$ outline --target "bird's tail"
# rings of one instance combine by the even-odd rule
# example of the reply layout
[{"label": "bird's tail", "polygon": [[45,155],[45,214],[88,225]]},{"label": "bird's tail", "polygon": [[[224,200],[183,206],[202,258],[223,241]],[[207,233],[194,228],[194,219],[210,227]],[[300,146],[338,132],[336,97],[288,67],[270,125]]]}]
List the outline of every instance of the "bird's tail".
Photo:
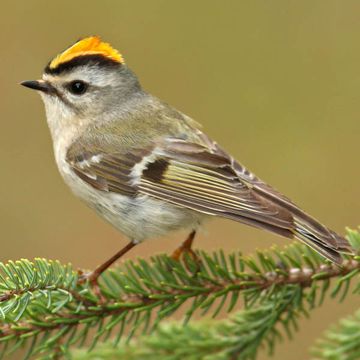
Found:
[{"label": "bird's tail", "polygon": [[264,183],[260,183],[255,190],[258,194],[269,200],[277,207],[278,213],[283,218],[288,220],[288,224],[283,227],[275,226],[266,224],[266,228],[271,231],[278,233],[286,237],[291,238],[295,237],[312,248],[326,258],[338,264],[342,263],[341,253],[353,254],[354,250],[346,239],[328,228],[309,215],[288,199]]},{"label": "bird's tail", "polygon": [[321,224],[306,214],[299,210],[299,213],[293,215],[294,223],[294,227],[293,232],[294,236],[331,261],[341,265],[342,262],[341,253],[353,254],[353,249],[347,240]]}]

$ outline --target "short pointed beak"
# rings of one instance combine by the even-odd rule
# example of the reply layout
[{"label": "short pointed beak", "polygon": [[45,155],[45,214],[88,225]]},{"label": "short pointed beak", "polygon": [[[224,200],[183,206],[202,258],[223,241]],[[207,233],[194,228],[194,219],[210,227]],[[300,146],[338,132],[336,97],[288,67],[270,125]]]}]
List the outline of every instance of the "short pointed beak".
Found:
[{"label": "short pointed beak", "polygon": [[45,81],[41,80],[32,80],[28,81],[24,81],[20,83],[22,85],[31,89],[32,89],[44,92],[46,93],[50,91],[50,86]]}]

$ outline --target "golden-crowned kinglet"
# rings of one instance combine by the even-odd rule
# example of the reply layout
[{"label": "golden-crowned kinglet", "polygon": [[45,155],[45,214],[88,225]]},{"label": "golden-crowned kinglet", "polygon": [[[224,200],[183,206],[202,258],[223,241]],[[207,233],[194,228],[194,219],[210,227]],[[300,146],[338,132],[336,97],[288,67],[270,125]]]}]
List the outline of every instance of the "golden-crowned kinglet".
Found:
[{"label": "golden-crowned kinglet", "polygon": [[286,237],[299,239],[333,262],[341,264],[340,252],[351,252],[351,248],[346,239],[332,231],[307,214],[287,198],[262,181],[240,164],[200,130],[198,124],[187,116],[143,90],[135,74],[128,68],[119,52],[98,37],[94,36],[82,39],[54,58],[46,67],[42,79],[37,81],[24,81],[22,85],[39,91],[45,104],[47,119],[53,141],[56,160],[60,173],[73,192],[129,238],[130,243],[105,263],[92,272],[89,278],[94,281],[113,262],[136,244],[150,238],[166,234],[170,231],[185,228],[189,230],[190,236],[175,254],[177,258],[182,250],[189,249],[197,228],[203,221],[212,216],[219,216],[270,231]]}]

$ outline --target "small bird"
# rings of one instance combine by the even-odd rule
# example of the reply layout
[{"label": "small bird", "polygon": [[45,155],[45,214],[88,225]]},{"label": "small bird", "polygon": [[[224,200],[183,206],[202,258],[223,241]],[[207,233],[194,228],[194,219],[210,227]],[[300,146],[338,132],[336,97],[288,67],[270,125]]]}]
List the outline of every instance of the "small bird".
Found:
[{"label": "small bird", "polygon": [[191,245],[199,225],[212,216],[218,216],[270,231],[287,238],[297,238],[331,261],[341,265],[342,260],[340,253],[351,253],[352,249],[346,239],[326,227],[302,210],[289,199],[265,183],[238,162],[200,130],[200,125],[189,117],[143,90],[136,76],[125,63],[121,54],[108,43],[104,42],[96,35],[79,40],[49,62],[45,69],[41,80],[21,82],[24,86],[39,91],[45,105],[47,120],[52,137],[57,166],[66,183],[76,195],[129,238],[130,242],[114,256],[89,274],[88,280],[96,282],[99,275],[115,261],[137,244],[147,239],[164,235],[173,230],[188,229],[190,234],[185,241],[173,254],[176,259],[185,251],[191,251]]}]

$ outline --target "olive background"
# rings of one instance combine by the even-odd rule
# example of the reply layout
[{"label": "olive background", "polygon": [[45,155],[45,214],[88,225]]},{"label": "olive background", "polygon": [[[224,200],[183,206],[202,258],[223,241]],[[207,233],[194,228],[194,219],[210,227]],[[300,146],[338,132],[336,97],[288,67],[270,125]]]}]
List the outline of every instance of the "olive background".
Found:
[{"label": "olive background", "polygon": [[[82,36],[97,34],[120,50],[129,66],[136,72],[145,88],[203,124],[205,131],[251,170],[336,231],[343,233],[346,225],[354,228],[360,223],[358,143],[360,128],[359,116],[360,6],[359,1],[268,1],[150,0],[144,1],[106,0],[101,2],[77,1],[15,1],[1,0],[0,30],[0,165],[0,217],[1,241],[0,260],[40,257],[55,258],[81,268],[94,268],[126,243],[126,239],[73,196],[61,179],[56,168],[42,102],[37,94],[19,86],[19,81],[39,78],[45,65],[52,57]],[[223,248],[227,251],[240,250],[246,253],[268,248],[273,244],[286,245],[287,240],[227,220],[213,219],[196,239],[196,247],[208,250]],[[342,304],[332,301],[313,311],[310,319],[300,321],[300,330],[291,343],[287,341],[277,347],[275,359],[308,359],[308,349],[321,332],[340,317],[353,312],[357,305],[357,297],[350,297]],[[139,246],[126,256],[130,258],[172,251],[187,234],[177,233],[164,238],[151,240]],[[266,359],[267,355],[262,352],[258,359]]]}]

